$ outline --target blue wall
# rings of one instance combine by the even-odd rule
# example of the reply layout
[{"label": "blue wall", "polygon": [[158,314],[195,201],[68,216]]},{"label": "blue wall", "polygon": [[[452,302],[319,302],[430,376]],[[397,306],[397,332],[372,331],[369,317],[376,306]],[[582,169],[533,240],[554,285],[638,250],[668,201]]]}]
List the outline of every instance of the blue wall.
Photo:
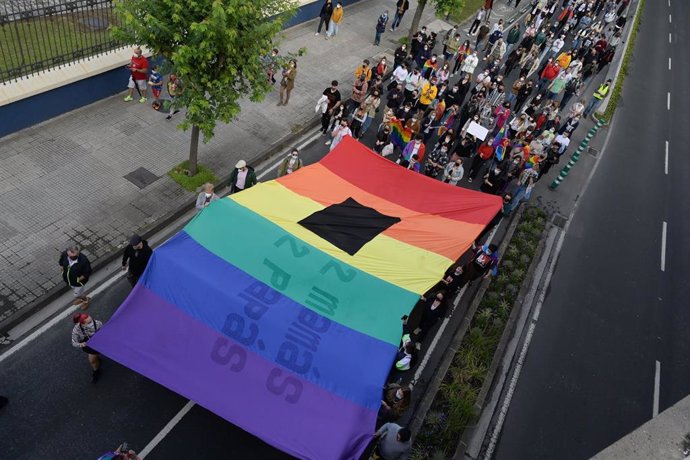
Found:
[{"label": "blue wall", "polygon": [[[122,67],[85,79],[0,107],[0,137],[34,125],[54,117],[126,90],[129,75],[129,71]],[[295,17],[287,23],[285,27],[291,27],[318,17],[323,1],[318,0],[313,3],[305,5],[299,9]],[[345,7],[360,0],[340,0]]]}]

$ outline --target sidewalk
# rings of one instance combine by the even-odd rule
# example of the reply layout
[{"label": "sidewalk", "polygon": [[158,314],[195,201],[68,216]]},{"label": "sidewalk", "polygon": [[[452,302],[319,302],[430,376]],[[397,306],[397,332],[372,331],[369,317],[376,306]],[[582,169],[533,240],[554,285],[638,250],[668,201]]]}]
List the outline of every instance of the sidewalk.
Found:
[{"label": "sidewalk", "polygon": [[[93,264],[104,261],[120,250],[133,232],[144,233],[181,209],[188,209],[195,194],[185,191],[166,175],[171,168],[187,158],[190,133],[176,130],[176,121],[166,121],[163,115],[151,109],[149,104],[124,103],[120,94],[0,139],[0,234],[2,238],[0,245],[0,326],[63,289],[57,263],[60,252],[71,242],[80,243]],[[200,146],[200,162],[213,169],[218,177],[227,176],[238,159],[253,160],[289,136],[298,133],[314,119],[314,103],[333,78],[339,80],[343,95],[349,94],[354,69],[362,59],[385,53],[391,56],[399,38],[406,34],[416,5],[412,5],[397,32],[386,31],[380,47],[372,46],[376,18],[386,8],[392,10],[394,4],[380,0],[365,0],[346,9],[344,23],[338,36],[331,40],[314,36],[315,22],[311,21],[287,30],[281,48],[285,52],[307,47],[307,54],[300,59],[295,87],[288,107],[276,107],[277,91],[268,95],[263,103],[244,103],[240,117],[229,125],[219,125],[211,142]],[[152,182],[141,188],[124,177],[141,167]],[[427,24],[434,21],[433,8],[428,7],[420,23]]]},{"label": "sidewalk", "polygon": [[[134,232],[144,234],[192,205],[195,194],[185,191],[167,176],[169,169],[187,158],[190,133],[176,130],[176,121],[167,121],[147,104],[124,103],[120,94],[0,139],[0,208],[4,210],[0,220],[0,261],[0,329],[64,289],[57,265],[59,254],[71,241],[80,244],[95,267],[108,261],[120,251]],[[384,9],[393,10],[395,5],[389,1],[364,0],[347,8],[339,36],[328,41],[314,35],[316,23],[311,21],[285,31],[281,49],[286,53],[306,46],[307,54],[298,61],[298,74],[289,107],[276,107],[277,91],[268,95],[262,103],[244,102],[241,115],[230,125],[219,124],[212,142],[200,146],[199,161],[214,171],[218,177],[227,177],[238,159],[255,160],[269,152],[288,148],[290,140],[315,123],[314,103],[333,78],[339,80],[343,96],[349,95],[355,67],[365,58],[388,56],[390,63],[399,38],[406,36],[416,5],[413,1],[400,29],[386,32],[379,47],[372,46],[375,20]],[[419,24],[438,32],[449,29],[450,25],[434,16],[433,7],[428,5]],[[517,10],[497,2],[491,16],[491,22],[511,17]],[[126,178],[133,173],[147,181],[137,185]],[[465,36],[470,22],[462,30]]]}]

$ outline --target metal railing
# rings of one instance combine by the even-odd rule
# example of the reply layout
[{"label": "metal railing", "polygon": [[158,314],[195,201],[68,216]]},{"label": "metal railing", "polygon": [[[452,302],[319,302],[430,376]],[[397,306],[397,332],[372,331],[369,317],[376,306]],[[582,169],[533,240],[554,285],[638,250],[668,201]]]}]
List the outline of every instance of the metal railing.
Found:
[{"label": "metal railing", "polygon": [[110,37],[109,27],[117,22],[114,10],[113,0],[0,0],[0,83],[16,80],[55,67],[61,67],[72,62],[87,59],[124,45]]}]

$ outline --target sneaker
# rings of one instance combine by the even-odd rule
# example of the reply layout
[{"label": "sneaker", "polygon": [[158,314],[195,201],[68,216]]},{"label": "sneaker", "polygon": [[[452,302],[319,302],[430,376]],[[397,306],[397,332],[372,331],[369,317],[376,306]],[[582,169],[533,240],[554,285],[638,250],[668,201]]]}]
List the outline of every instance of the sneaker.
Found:
[{"label": "sneaker", "polygon": [[468,182],[471,183],[473,179],[472,178],[468,178]]},{"label": "sneaker", "polygon": [[319,34],[319,32],[317,32],[316,31],[315,36],[318,36]]},{"label": "sneaker", "polygon": [[329,140],[325,142],[326,147],[327,146],[331,144],[332,142],[333,141]]},{"label": "sneaker", "polygon": [[99,381],[100,373],[100,369],[101,368],[97,369],[92,372],[91,383],[97,383],[98,379]]},{"label": "sneaker", "polygon": [[139,103],[144,103],[148,100],[147,99],[146,97],[142,97],[139,99]]},{"label": "sneaker", "polygon": [[392,28],[389,30],[393,32],[396,30],[393,28]]},{"label": "sneaker", "polygon": [[125,102],[129,102],[133,100],[133,97],[128,95],[129,96],[127,96],[123,99]]},{"label": "sneaker", "polygon": [[166,120],[170,120],[172,119],[172,115],[167,115],[166,118]]}]

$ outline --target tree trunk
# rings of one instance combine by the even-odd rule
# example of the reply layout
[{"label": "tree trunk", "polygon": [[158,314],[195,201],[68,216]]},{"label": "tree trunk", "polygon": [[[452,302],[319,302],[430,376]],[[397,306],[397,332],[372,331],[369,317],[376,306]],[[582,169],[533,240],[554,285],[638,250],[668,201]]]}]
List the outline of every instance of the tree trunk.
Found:
[{"label": "tree trunk", "polygon": [[200,131],[198,125],[193,125],[192,129],[189,156],[188,164],[189,162],[189,176],[195,176],[197,173],[198,153],[199,135]]},{"label": "tree trunk", "polygon": [[408,34],[408,50],[411,50],[412,37],[415,32],[419,29],[419,25],[421,18],[423,12],[428,0],[418,0],[417,8],[416,8]]}]

